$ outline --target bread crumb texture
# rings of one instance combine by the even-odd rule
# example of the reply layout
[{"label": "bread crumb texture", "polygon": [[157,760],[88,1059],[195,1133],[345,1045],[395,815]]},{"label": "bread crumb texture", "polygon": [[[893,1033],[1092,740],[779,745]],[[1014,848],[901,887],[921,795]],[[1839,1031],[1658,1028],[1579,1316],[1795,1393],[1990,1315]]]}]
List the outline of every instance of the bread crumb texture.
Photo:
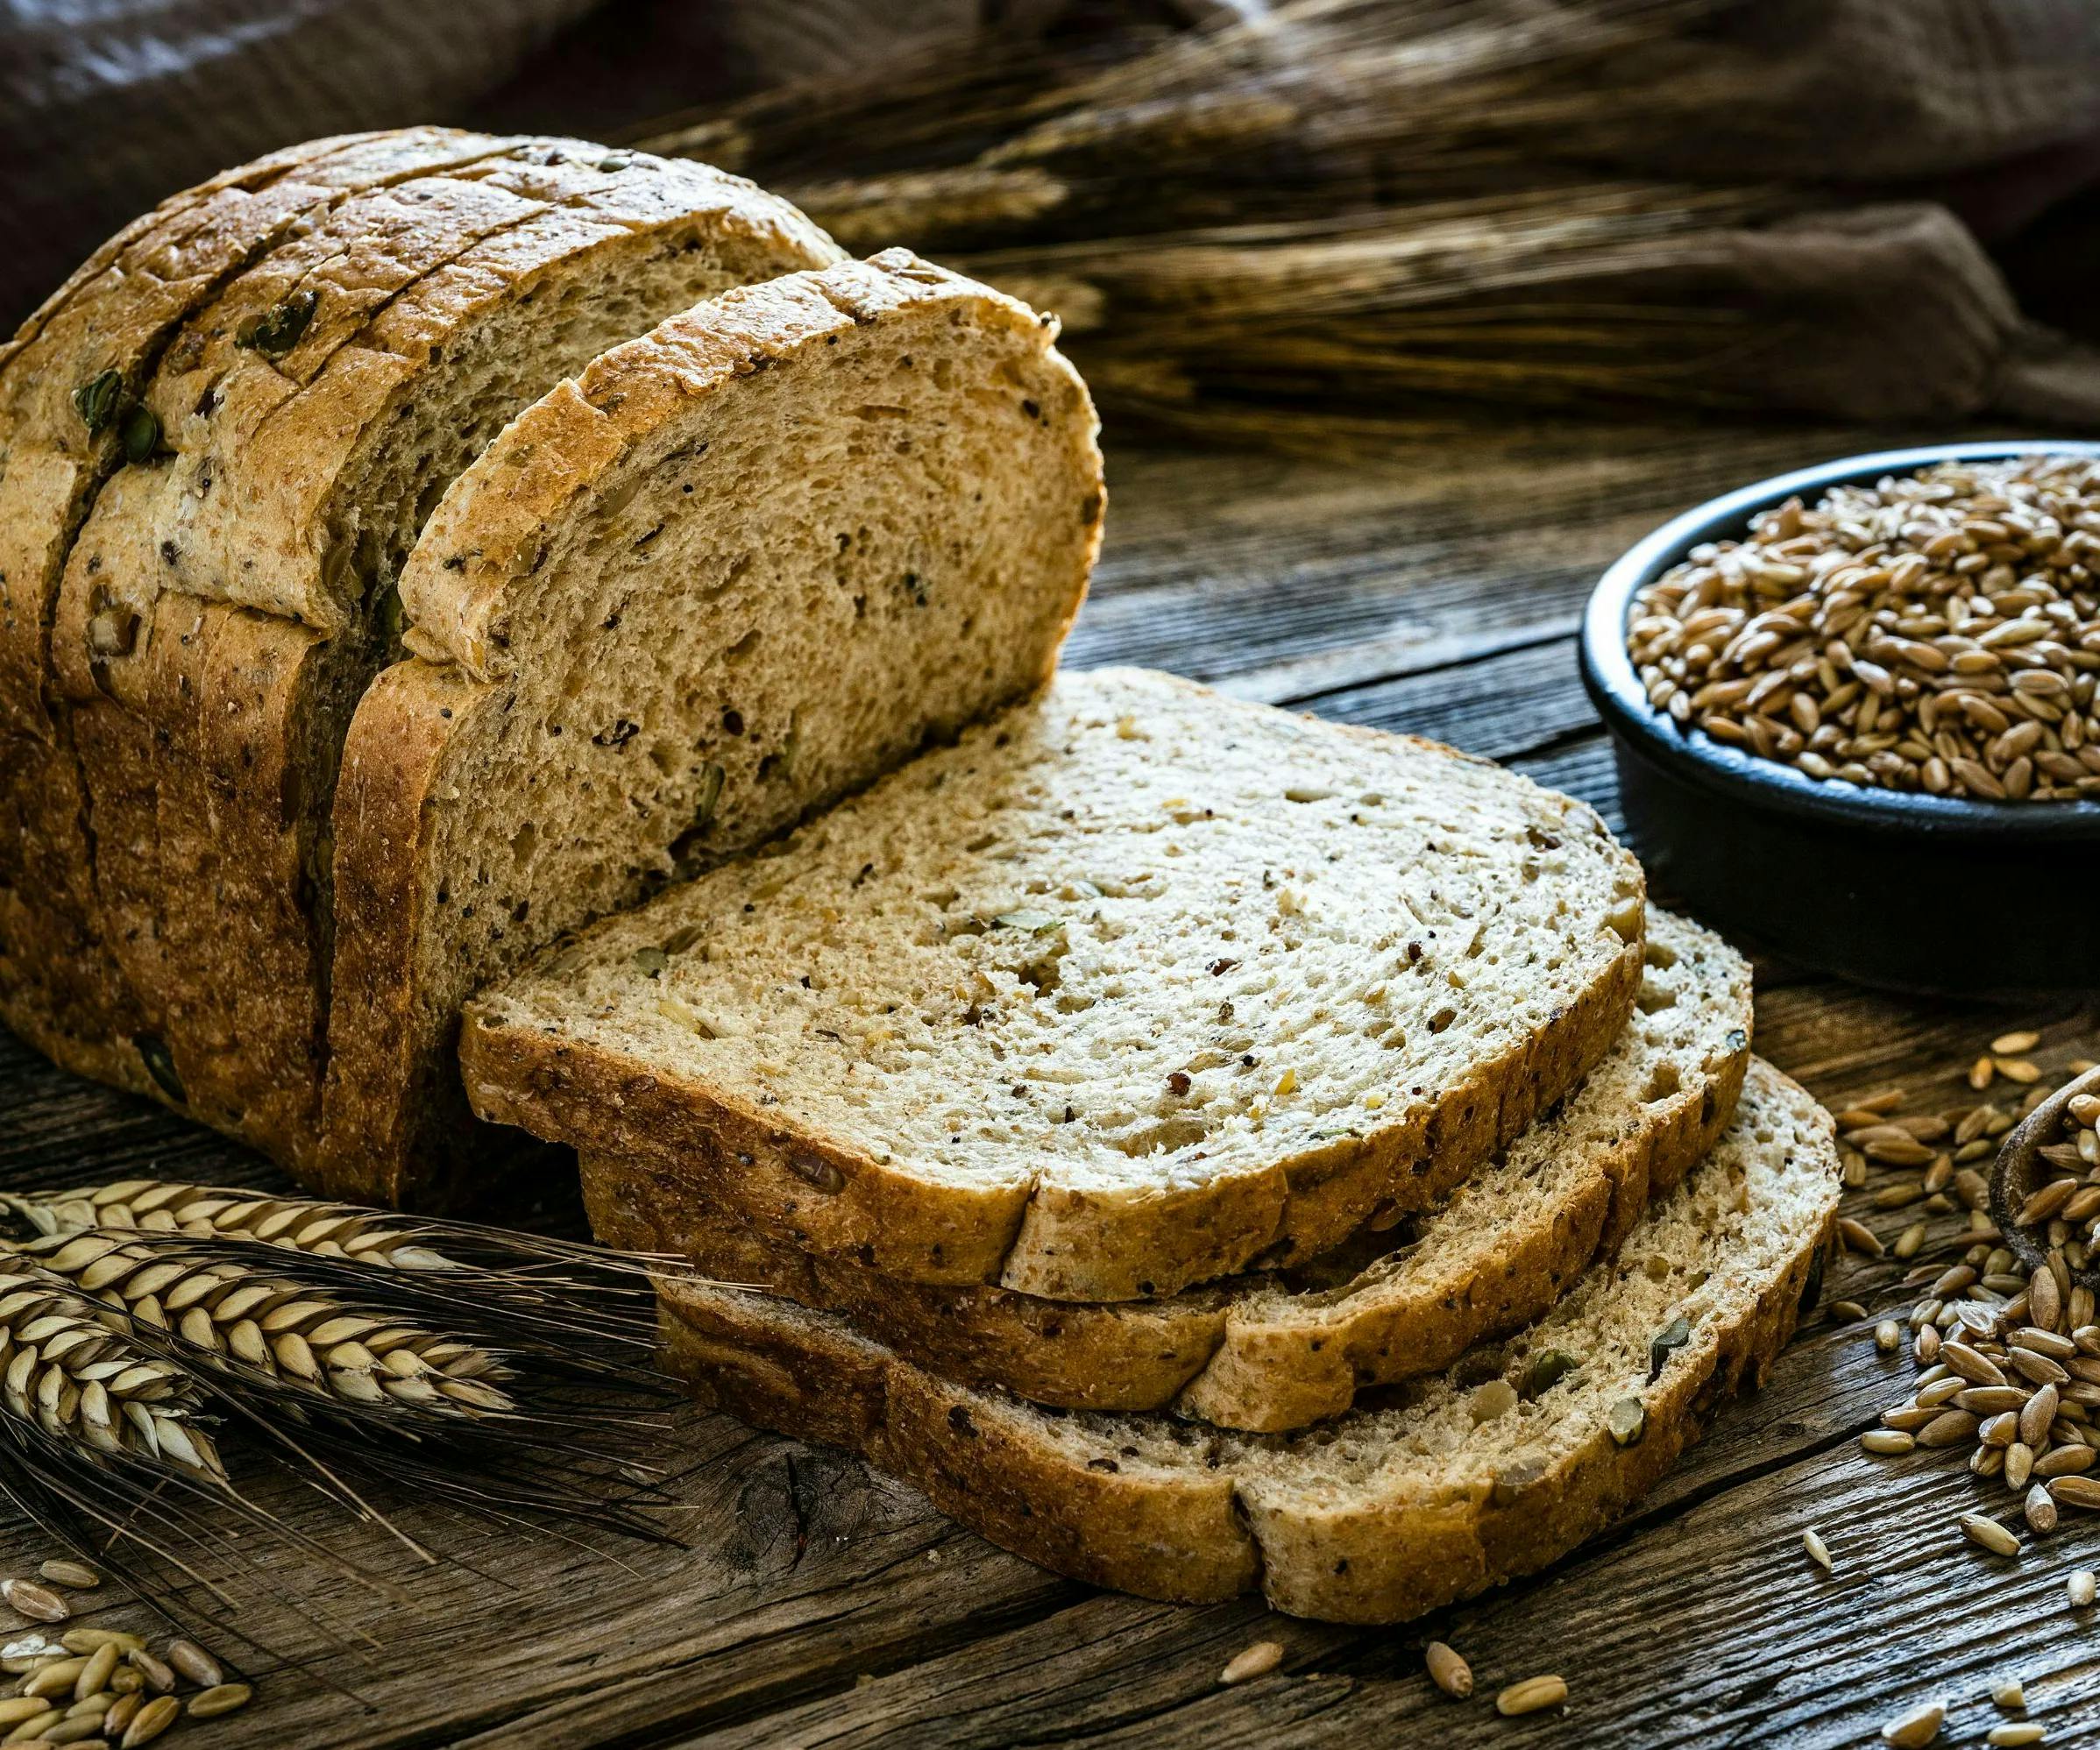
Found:
[{"label": "bread crumb texture", "polygon": [[[1450,749],[1226,701],[1193,684],[1139,670],[1063,675],[1046,697],[926,755],[756,857],[722,867],[607,925],[479,1004],[467,1031],[471,1086],[509,1080],[501,1035],[527,1056],[580,1052],[621,1076],[680,1087],[808,1148],[831,1179],[868,1171],[932,1202],[962,1194],[979,1222],[1018,1226],[1027,1202],[1051,1192],[1090,1211],[1238,1197],[1252,1238],[1225,1270],[1281,1232],[1294,1163],[1309,1182],[1382,1139],[1402,1138],[1387,1189],[1407,1190],[1444,1096],[1526,1056],[1602,989],[1624,983],[1624,998],[1564,1085],[1601,1055],[1634,997],[1645,916],[1640,870],[1589,808]],[[535,1125],[587,1146],[607,1145],[618,1127],[605,1099],[547,1100],[528,1089]]]}]

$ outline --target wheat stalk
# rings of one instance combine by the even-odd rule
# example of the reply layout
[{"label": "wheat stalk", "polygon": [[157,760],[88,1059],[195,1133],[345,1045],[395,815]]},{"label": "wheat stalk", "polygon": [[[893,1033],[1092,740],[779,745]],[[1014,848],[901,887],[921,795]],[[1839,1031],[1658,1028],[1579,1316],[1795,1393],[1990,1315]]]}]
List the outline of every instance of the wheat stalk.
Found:
[{"label": "wheat stalk", "polygon": [[1730,281],[1735,232],[1821,202],[1811,187],[1692,186],[1662,180],[1685,117],[1742,103],[1742,68],[1690,30],[1713,0],[1281,0],[1254,17],[1181,32],[1118,32],[1079,52],[998,34],[875,79],[833,80],[763,94],[683,127],[637,131],[637,143],[675,154],[734,149],[739,168],[798,202],[857,252],[900,243],[926,251],[1062,318],[1068,349],[1117,421],[1292,445],[1309,413],[1340,414],[1354,434],[1407,437],[1430,403],[1711,407],[1783,400],[1786,304],[1720,308],[1699,287]]},{"label": "wheat stalk", "polygon": [[181,1359],[262,1380],[333,1406],[397,1407],[453,1417],[514,1413],[517,1406],[498,1383],[511,1374],[488,1350],[384,1314],[364,1311],[332,1294],[231,1257],[200,1255],[179,1244],[117,1229],[54,1234],[23,1244],[23,1253],[91,1299],[121,1314],[136,1331],[167,1333]]},{"label": "wheat stalk", "polygon": [[455,1262],[420,1242],[415,1230],[380,1213],[316,1200],[261,1197],[249,1192],[177,1181],[132,1180],[96,1187],[9,1195],[0,1201],[47,1236],[98,1229],[177,1234],[197,1239],[258,1241],[289,1250],[396,1270],[436,1270],[458,1268]]},{"label": "wheat stalk", "polygon": [[196,1381],[177,1363],[146,1351],[110,1322],[101,1306],[26,1263],[0,1266],[0,1399],[9,1413],[67,1448],[97,1455],[163,1461],[181,1470],[222,1485],[227,1478],[209,1435],[192,1421],[202,1405]]}]

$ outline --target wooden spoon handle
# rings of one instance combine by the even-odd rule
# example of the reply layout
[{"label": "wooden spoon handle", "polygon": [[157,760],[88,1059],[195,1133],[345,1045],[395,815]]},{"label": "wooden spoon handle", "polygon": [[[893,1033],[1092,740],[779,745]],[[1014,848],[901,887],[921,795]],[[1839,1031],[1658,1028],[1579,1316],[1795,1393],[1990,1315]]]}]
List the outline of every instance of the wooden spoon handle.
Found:
[{"label": "wooden spoon handle", "polygon": [[[2016,1226],[2017,1214],[2043,1182],[2040,1149],[2062,1138],[2064,1115],[2071,1101],[2082,1095],[2100,1095],[2100,1067],[2075,1078],[2040,1103],[2006,1136],[1997,1158],[1990,1184],[1990,1212],[2004,1243],[2027,1274],[2047,1265],[2047,1248],[2037,1242],[2033,1230]],[[2083,1272],[2074,1272],[2074,1279],[2100,1293],[2100,1267],[2090,1264]]]}]

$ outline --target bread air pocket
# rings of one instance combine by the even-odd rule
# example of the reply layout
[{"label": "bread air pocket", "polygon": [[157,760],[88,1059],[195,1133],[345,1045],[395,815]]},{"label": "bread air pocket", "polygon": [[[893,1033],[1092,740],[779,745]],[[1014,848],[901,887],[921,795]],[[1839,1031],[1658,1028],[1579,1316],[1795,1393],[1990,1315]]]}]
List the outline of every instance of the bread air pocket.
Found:
[{"label": "bread air pocket", "polygon": [[451,1058],[460,1003],[561,935],[779,834],[800,818],[1046,680],[1096,550],[1103,497],[1091,405],[1042,318],[987,288],[897,252],[728,293],[605,355],[519,417],[455,484],[431,517],[401,577],[408,660],[384,672],[355,713],[335,811],[337,937],[326,1127],[331,1157],[347,1164],[427,1162],[459,1153],[473,1126]]}]

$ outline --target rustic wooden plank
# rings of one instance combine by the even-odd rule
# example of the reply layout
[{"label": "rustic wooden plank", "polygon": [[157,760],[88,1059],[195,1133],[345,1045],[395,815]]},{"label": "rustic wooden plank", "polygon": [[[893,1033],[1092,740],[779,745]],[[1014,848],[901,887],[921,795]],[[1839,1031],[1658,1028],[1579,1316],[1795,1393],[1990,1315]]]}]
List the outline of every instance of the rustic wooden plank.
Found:
[{"label": "rustic wooden plank", "polygon": [[[856,1463],[688,1412],[675,1419],[677,1513],[690,1548],[596,1553],[553,1541],[498,1535],[414,1501],[385,1501],[451,1559],[423,1576],[381,1541],[348,1532],[280,1478],[258,1481],[257,1498],[413,1586],[401,1606],[301,1563],[252,1604],[264,1637],[295,1655],[323,1649],[275,1589],[382,1638],[379,1655],[334,1661],[371,1711],[291,1673],[266,1674],[255,1706],[213,1728],[220,1746],[732,1744],[1276,1743],[1854,1743],[1936,1680],[1963,1690],[1962,1737],[1983,1730],[1982,1680],[2008,1660],[2063,1668],[2040,1695],[2059,1743],[2094,1728],[2082,1657],[2067,1646],[2056,1569],[2100,1553],[2082,1525],[2004,1572],[1947,1536],[1957,1507],[1992,1495],[1946,1460],[1869,1465],[1852,1442],[1904,1376],[1857,1328],[1822,1321],[1784,1358],[1769,1391],[1737,1406],[1631,1520],[1560,1569],[1411,1630],[1364,1632],[1284,1621],[1250,1601],[1195,1612],[1088,1592],[990,1548]],[[1233,691],[1468,744],[1613,811],[1610,756],[1574,677],[1572,620],[1596,569],[1653,522],[1709,492],[1855,443],[1769,428],[1571,435],[1550,428],[1361,468],[1268,457],[1115,456],[1110,549],[1072,647],[1075,662],[1139,661],[1216,677]],[[1898,1003],[1761,965],[1759,1046],[1834,1101],[1899,1080],[1932,1102],[1965,1102],[1960,1071],[2013,1011]],[[0,1185],[157,1173],[278,1187],[268,1165],[147,1103],[75,1082],[0,1038]],[[1475,1658],[1484,1686],[1565,1660],[1578,1690],[1570,1718],[1509,1722],[1444,1701],[1417,1675],[1418,1646],[1426,1632],[1446,1633]],[[1215,1673],[1239,1646],[1271,1634],[1292,1648],[1287,1675],[1220,1693]],[[1898,1303],[1894,1266],[1841,1259],[1832,1288],[1877,1307]],[[2095,1013],[2068,1003],[2049,1008],[2048,1062],[2100,1044]],[[1840,1578],[1820,1582],[1797,1555],[1807,1516],[1840,1553]],[[0,1571],[19,1571],[46,1551],[0,1521]],[[114,1601],[89,1619],[134,1625],[138,1613]],[[1868,1212],[1891,1236],[1904,1220]]]},{"label": "rustic wooden plank", "polygon": [[1282,701],[1493,652],[1517,634],[1546,626],[1566,633],[1602,567],[1660,521],[1718,492],[1866,439],[1809,438],[1768,426],[1690,435],[1682,428],[1624,428],[1600,445],[1594,429],[1545,425],[1349,468],[1301,458],[1224,455],[1198,458],[1146,451],[1110,457],[1111,541],[1067,655],[1075,666],[1136,662],[1216,682],[1241,696]]},{"label": "rustic wooden plank", "polygon": [[1532,756],[1594,728],[1597,718],[1579,679],[1573,641],[1564,636],[1552,636],[1475,660],[1318,694],[1295,702],[1324,717],[1394,732],[1424,735],[1499,761]]}]

